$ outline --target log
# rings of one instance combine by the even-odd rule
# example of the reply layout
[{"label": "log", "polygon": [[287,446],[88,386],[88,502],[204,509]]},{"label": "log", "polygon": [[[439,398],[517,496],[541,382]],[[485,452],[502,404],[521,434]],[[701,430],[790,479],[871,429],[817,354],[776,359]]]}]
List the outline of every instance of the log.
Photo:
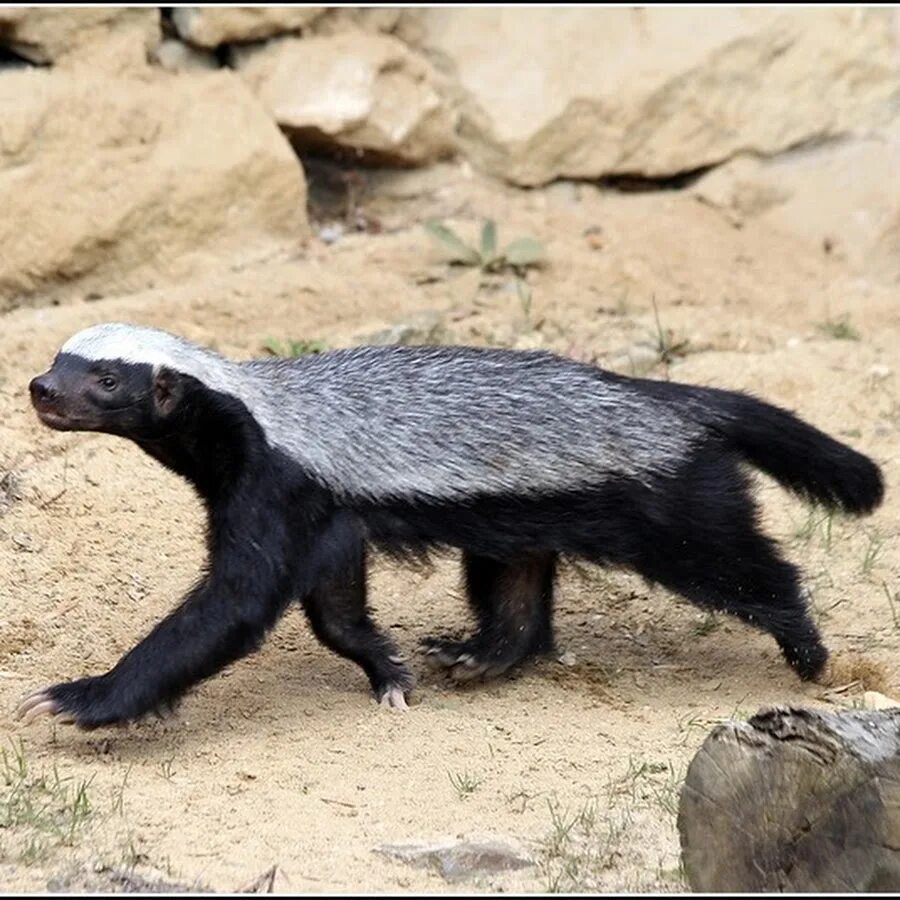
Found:
[{"label": "log", "polygon": [[678,825],[685,875],[692,890],[703,892],[872,892],[900,890],[900,710],[827,712],[798,708],[776,708],[763,711],[745,722],[731,722],[715,727],[692,760],[680,798]]}]

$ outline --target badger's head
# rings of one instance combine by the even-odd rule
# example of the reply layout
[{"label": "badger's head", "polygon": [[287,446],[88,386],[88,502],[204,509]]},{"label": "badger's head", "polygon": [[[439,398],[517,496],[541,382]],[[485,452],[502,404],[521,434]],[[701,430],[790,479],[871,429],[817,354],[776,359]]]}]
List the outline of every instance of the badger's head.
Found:
[{"label": "badger's head", "polygon": [[30,381],[31,400],[42,423],[58,430],[98,431],[136,438],[152,439],[171,428],[171,418],[181,403],[186,391],[215,355],[171,334],[153,329],[116,323],[92,326],[78,333],[64,344],[49,370]]}]

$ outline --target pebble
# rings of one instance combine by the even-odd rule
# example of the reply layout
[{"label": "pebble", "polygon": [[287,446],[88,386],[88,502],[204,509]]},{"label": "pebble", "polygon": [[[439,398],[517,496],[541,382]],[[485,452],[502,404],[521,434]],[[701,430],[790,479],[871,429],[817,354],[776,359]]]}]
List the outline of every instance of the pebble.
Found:
[{"label": "pebble", "polygon": [[374,851],[417,867],[437,869],[447,882],[458,882],[470,878],[520,869],[534,865],[534,861],[520,849],[505,842],[493,839],[479,841],[473,840],[448,840],[429,843],[418,843],[383,845]]}]

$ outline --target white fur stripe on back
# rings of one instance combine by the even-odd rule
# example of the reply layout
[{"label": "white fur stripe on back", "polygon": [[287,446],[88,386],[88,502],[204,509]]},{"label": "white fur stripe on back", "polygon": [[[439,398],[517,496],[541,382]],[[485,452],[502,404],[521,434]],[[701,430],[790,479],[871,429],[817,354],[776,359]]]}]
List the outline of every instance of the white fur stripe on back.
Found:
[{"label": "white fur stripe on back", "polygon": [[547,353],[459,347],[363,347],[292,359],[263,359],[238,363],[164,331],[111,322],[84,330],[67,342],[61,351],[91,360],[112,360],[170,368],[198,379],[210,389],[241,400],[270,442],[340,497],[462,499],[478,495],[520,495],[564,492],[625,477],[651,485],[656,478],[675,475],[706,428],[688,405],[667,402],[631,382]]}]

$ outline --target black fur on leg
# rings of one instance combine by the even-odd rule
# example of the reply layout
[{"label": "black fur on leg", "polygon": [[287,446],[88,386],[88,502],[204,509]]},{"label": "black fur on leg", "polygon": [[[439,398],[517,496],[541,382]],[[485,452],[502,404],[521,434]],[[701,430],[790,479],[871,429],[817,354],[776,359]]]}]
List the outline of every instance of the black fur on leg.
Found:
[{"label": "black fur on leg", "polygon": [[464,577],[467,595],[478,624],[476,634],[468,640],[458,641],[447,638],[429,638],[425,640],[427,659],[435,666],[448,669],[453,677],[463,681],[497,676],[534,654],[553,650],[552,607],[556,557],[553,553],[536,554],[508,561],[496,560],[466,551],[463,556]]},{"label": "black fur on leg", "polygon": [[[645,483],[623,478],[598,489],[536,499],[483,497],[458,506],[394,505],[377,509],[361,508],[372,542],[390,547],[462,546],[471,558],[501,560],[512,569],[542,553],[566,555],[603,565],[628,568],[705,608],[725,611],[774,636],[788,661],[803,679],[816,678],[828,658],[800,591],[798,570],[780,556],[775,544],[759,532],[756,507],[738,454],[714,443],[698,451],[694,457],[668,477]],[[471,601],[482,631],[468,641],[431,641],[432,661],[450,667],[463,655],[478,660],[500,648],[502,640],[477,640],[491,629],[483,624],[498,604],[486,602],[482,591]]]},{"label": "black fur on leg", "polygon": [[643,553],[636,567],[638,572],[706,608],[729,613],[774,636],[788,662],[804,680],[812,679],[821,673],[828,656],[807,609],[797,568],[781,557],[774,542],[758,531],[757,512],[746,478],[733,456],[709,453],[700,456],[683,471],[669,493],[666,515],[649,529]]},{"label": "black fur on leg", "polygon": [[368,677],[376,699],[395,706],[414,687],[415,678],[401,661],[397,648],[372,622],[367,607],[367,579],[366,550],[358,522],[350,513],[338,512],[319,539],[324,559],[323,574],[316,579],[316,585],[303,599],[303,606],[314,633],[326,646],[361,666]]}]

